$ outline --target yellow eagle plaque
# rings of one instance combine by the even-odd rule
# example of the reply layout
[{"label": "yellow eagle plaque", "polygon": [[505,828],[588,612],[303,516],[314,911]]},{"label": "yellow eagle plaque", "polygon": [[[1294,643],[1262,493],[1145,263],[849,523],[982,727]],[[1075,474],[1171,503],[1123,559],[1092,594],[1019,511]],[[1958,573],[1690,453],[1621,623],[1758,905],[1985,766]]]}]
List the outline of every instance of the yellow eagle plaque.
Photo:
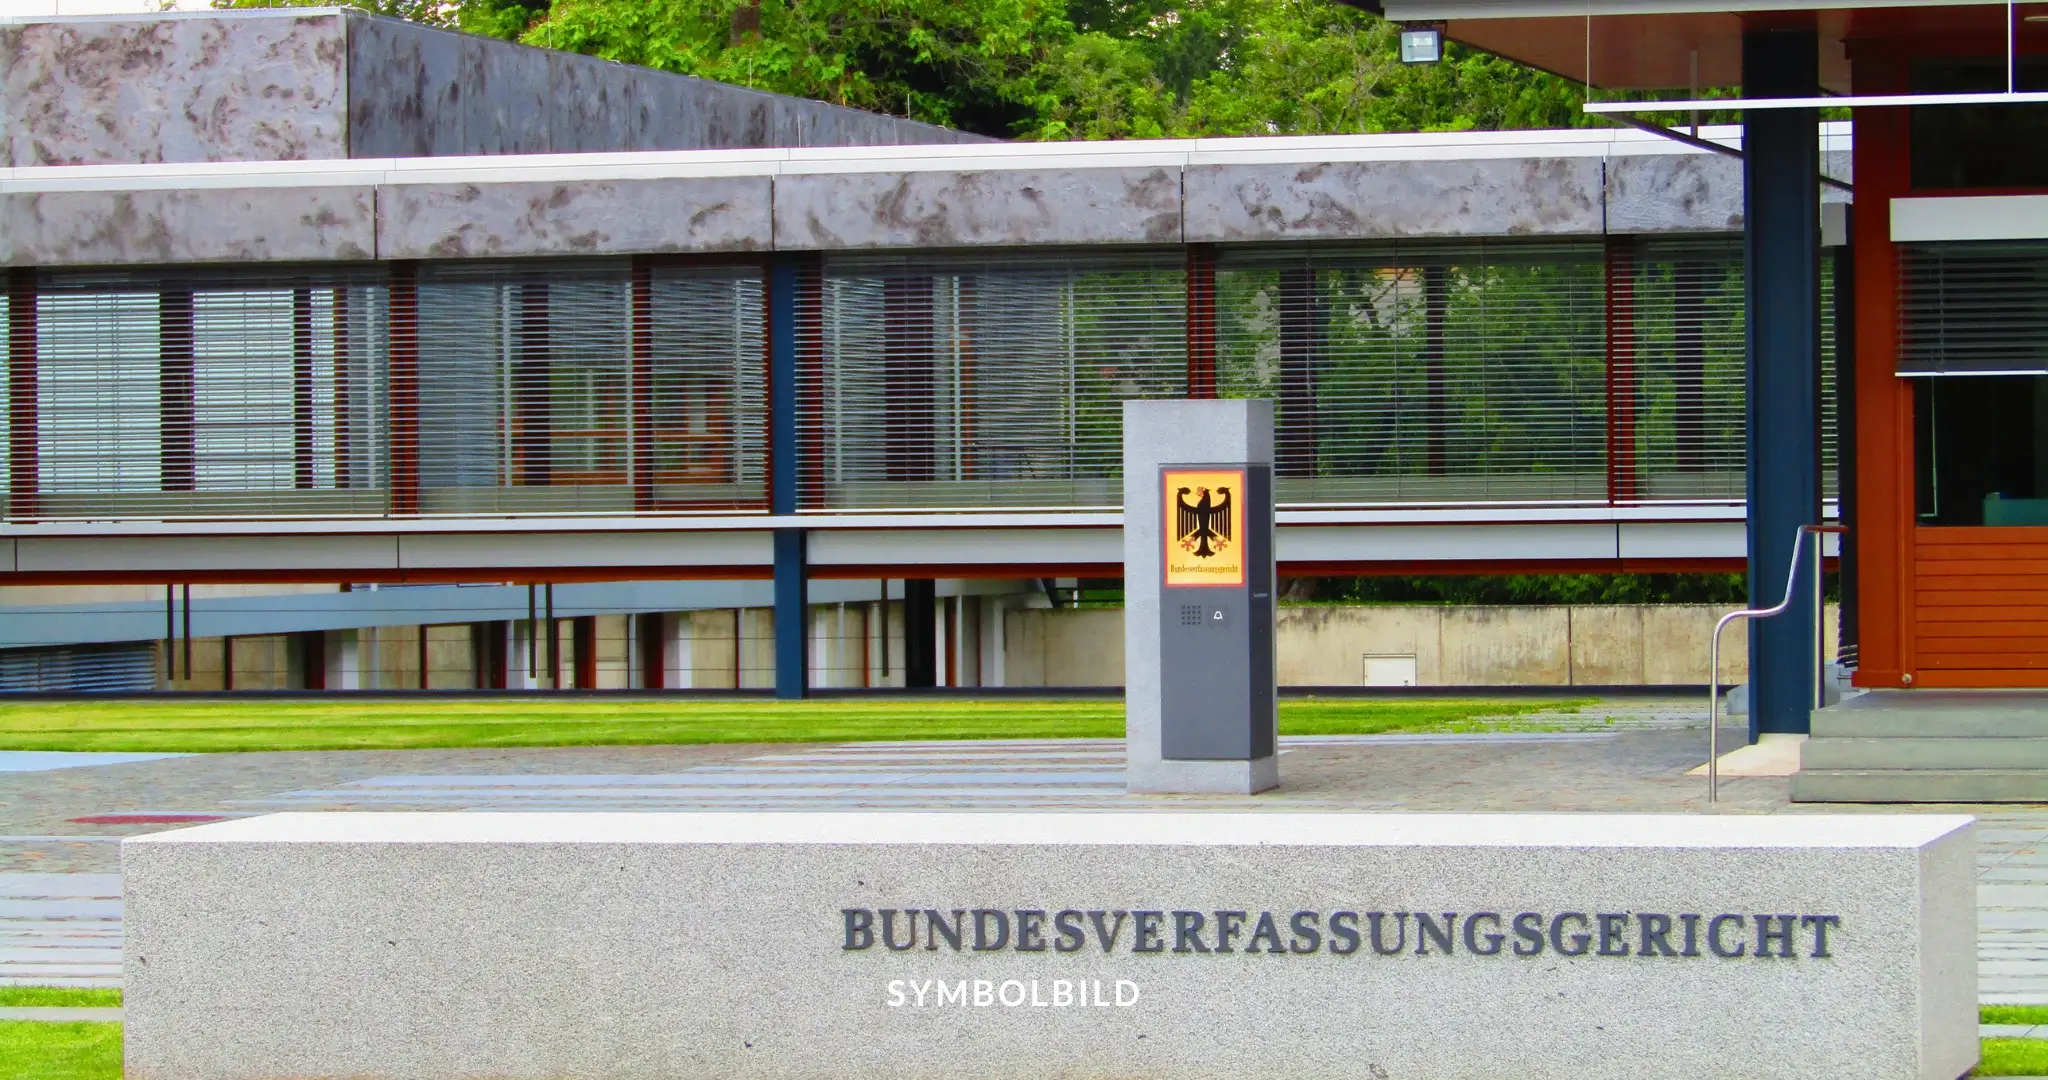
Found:
[{"label": "yellow eagle plaque", "polygon": [[1163,470],[1163,498],[1165,533],[1164,565],[1166,586],[1240,586],[1246,581],[1243,543],[1244,469]]}]

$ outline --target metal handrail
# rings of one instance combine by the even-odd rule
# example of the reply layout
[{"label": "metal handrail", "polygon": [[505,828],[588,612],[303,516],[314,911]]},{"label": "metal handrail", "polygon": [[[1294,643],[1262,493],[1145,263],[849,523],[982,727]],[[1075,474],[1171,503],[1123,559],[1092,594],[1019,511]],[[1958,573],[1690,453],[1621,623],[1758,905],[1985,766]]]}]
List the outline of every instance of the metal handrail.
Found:
[{"label": "metal handrail", "polygon": [[[1803,543],[1808,535],[1813,535],[1813,593],[1815,638],[1814,647],[1813,709],[1819,709],[1824,703],[1820,669],[1824,654],[1825,629],[1824,620],[1823,534],[1845,534],[1848,528],[1841,526],[1803,525],[1797,530],[1784,597],[1779,603],[1769,608],[1740,610],[1722,617],[1717,623],[1710,642],[1709,717],[1709,760],[1707,766],[1710,805],[1718,802],[1718,723],[1720,642],[1723,629],[1736,620],[1769,618],[1786,612],[1793,602]],[[1752,697],[1751,710],[1756,706]]]}]

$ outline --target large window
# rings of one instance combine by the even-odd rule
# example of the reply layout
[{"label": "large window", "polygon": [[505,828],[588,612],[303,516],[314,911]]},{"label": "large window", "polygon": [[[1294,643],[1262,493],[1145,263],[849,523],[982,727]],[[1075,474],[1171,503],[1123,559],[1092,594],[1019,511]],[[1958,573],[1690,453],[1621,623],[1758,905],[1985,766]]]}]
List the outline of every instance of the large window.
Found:
[{"label": "large window", "polygon": [[423,269],[419,283],[420,486],[423,512],[625,512],[666,509],[758,507],[766,492],[766,370],[762,271],[758,265],[642,264],[614,260],[434,264]]},{"label": "large window", "polygon": [[[2048,186],[2048,104],[1921,106],[1910,109],[1910,184],[1917,189],[2017,188]],[[1995,92],[2007,89],[2008,73],[2004,57],[1979,59],[1938,58],[1917,60],[1912,70],[1912,90],[1917,93]],[[2048,90],[2048,57],[2021,57],[2013,74],[2018,91]]]},{"label": "large window", "polygon": [[1921,524],[1951,526],[2048,524],[2048,313],[2048,244],[2037,242],[1906,244],[1900,251],[1898,374],[1912,377],[1915,427],[1916,517]]},{"label": "large window", "polygon": [[1948,526],[2048,525],[2048,375],[1942,377],[1913,379],[1916,428],[1917,519],[1921,524]]},{"label": "large window", "polygon": [[32,513],[43,517],[239,515],[280,516],[372,512],[382,507],[382,290],[370,270],[280,268],[265,272],[46,274],[37,286],[32,354],[18,358],[34,380],[36,395]]},{"label": "large window", "polygon": [[[14,492],[6,511],[17,518],[104,518],[341,516],[390,513],[608,512],[757,507],[765,500],[767,461],[763,280],[760,266],[620,260],[434,263],[413,270],[382,265],[40,273],[35,288],[9,298],[12,312],[29,312],[13,330],[6,366],[24,377],[4,387],[9,422],[25,415],[33,428],[13,434],[35,457],[0,458]],[[34,408],[24,414],[13,392],[33,384]]]}]

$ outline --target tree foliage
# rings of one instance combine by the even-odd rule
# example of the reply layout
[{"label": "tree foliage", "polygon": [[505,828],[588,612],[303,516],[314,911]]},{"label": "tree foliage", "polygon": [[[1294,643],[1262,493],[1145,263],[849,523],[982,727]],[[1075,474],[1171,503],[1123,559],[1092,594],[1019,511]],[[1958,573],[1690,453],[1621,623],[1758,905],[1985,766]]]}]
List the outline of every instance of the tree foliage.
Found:
[{"label": "tree foliage", "polygon": [[[392,0],[361,0],[378,13],[957,127],[994,136],[1034,139],[1085,139],[1561,127],[1585,124],[1576,84],[1452,44],[1440,65],[1402,65],[1393,25],[1335,0],[724,0]],[[291,6],[324,0],[213,0],[220,7]]]}]

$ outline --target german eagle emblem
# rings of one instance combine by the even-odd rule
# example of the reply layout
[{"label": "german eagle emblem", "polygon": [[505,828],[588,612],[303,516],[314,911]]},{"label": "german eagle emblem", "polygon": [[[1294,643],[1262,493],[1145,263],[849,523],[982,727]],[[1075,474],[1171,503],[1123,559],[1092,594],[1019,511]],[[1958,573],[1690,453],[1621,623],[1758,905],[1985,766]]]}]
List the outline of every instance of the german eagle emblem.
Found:
[{"label": "german eagle emblem", "polygon": [[[1198,558],[1212,558],[1228,546],[1232,540],[1231,525],[1231,491],[1227,488],[1217,487],[1213,494],[1210,488],[1179,487],[1176,492],[1176,540],[1182,548]],[[1198,501],[1190,504],[1190,493],[1198,495]]]}]

